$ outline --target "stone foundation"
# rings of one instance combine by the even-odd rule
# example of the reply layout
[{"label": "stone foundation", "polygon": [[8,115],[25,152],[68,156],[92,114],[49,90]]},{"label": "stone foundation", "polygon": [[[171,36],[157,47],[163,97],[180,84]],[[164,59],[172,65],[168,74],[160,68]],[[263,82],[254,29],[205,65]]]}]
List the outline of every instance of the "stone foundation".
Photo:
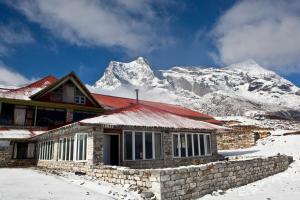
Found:
[{"label": "stone foundation", "polygon": [[78,171],[83,172],[90,176],[96,177],[100,180],[112,183],[134,185],[142,188],[145,190],[153,192],[157,198],[163,200],[168,199],[189,199],[198,198],[219,189],[225,190],[230,188],[244,185],[264,178],[283,171],[287,169],[289,165],[289,160],[288,156],[280,155],[276,156],[263,158],[256,158],[241,160],[222,161],[199,165],[194,165],[174,168],[152,169],[132,169],[125,167],[115,167],[99,165],[97,166],[90,166],[83,163],[65,162],[41,161],[38,162],[38,166],[44,168],[56,170],[61,170],[74,172]]}]

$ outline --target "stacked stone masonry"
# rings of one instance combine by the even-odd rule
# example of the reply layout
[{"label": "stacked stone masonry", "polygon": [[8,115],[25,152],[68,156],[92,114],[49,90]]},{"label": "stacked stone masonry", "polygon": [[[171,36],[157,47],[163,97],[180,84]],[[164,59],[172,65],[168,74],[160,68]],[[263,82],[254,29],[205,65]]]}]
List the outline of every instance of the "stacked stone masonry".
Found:
[{"label": "stacked stone masonry", "polygon": [[234,126],[230,127],[231,131],[221,133],[217,135],[217,144],[218,150],[239,149],[244,148],[248,148],[255,145],[257,140],[260,139],[267,137],[270,135],[270,129],[262,128],[255,126],[244,126],[240,125],[238,126]]},{"label": "stacked stone masonry", "polygon": [[191,199],[198,198],[219,189],[225,190],[230,188],[244,185],[264,178],[283,171],[287,169],[289,164],[288,157],[283,155],[264,158],[255,158],[243,160],[222,161],[199,165],[194,165],[182,167],[157,169],[132,169],[124,167],[115,167],[99,165],[100,166],[92,166],[82,163],[62,162],[60,165],[58,162],[44,161],[39,161],[37,166],[41,167],[59,170],[74,171],[80,171],[104,181],[112,183],[136,185],[155,194],[157,199],[165,200],[182,199]]}]

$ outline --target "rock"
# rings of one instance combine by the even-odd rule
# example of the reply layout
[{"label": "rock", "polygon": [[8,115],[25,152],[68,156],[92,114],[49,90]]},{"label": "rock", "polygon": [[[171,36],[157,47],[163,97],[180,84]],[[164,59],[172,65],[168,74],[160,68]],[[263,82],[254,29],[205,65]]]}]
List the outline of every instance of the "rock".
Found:
[{"label": "rock", "polygon": [[300,96],[300,90],[298,90],[295,94],[299,96]]},{"label": "rock", "polygon": [[141,197],[147,199],[151,198],[155,196],[152,192],[145,191],[141,193]]},{"label": "rock", "polygon": [[75,175],[82,176],[82,175],[86,175],[86,173],[85,172],[81,172],[77,171],[76,173],[75,171]]}]

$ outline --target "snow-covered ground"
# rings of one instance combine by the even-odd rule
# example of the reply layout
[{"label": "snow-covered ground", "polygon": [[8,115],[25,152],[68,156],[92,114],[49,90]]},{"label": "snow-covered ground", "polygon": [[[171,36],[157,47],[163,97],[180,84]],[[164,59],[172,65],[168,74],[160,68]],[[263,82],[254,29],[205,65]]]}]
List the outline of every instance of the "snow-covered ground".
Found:
[{"label": "snow-covered ground", "polygon": [[241,199],[246,200],[299,200],[300,198],[300,135],[276,136],[280,132],[276,132],[274,135],[259,141],[257,145],[251,148],[240,150],[221,151],[220,153],[227,156],[240,157],[265,156],[272,155],[276,155],[277,153],[289,155],[294,157],[294,161],[286,171],[253,183],[240,187],[231,189],[224,191],[215,192],[211,195],[207,195],[201,198],[201,200],[237,200]]},{"label": "snow-covered ground", "polygon": [[73,174],[67,173],[59,176],[51,174],[46,174],[43,172],[30,168],[0,168],[0,200],[70,200],[68,199],[77,200],[109,200],[118,199],[131,200],[140,199],[138,194],[127,190],[120,186],[93,180],[86,180],[85,178],[77,176]]}]

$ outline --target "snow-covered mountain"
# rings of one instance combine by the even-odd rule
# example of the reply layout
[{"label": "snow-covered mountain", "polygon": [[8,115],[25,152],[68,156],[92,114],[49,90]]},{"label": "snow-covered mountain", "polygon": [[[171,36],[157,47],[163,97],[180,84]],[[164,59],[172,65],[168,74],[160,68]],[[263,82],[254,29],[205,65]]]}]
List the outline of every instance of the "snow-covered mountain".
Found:
[{"label": "snow-covered mountain", "polygon": [[[174,102],[188,107],[197,110],[218,116],[231,115],[255,115],[259,114],[286,117],[300,118],[300,89],[292,83],[278,75],[274,72],[266,69],[251,60],[221,68],[214,68],[175,66],[168,70],[164,70],[154,73],[146,59],[139,57],[138,59],[128,63],[111,61],[100,80],[95,83],[93,89],[97,89],[116,91],[122,88],[143,88],[142,93],[149,93],[145,96],[150,100],[157,100],[165,102]],[[154,74],[160,73],[159,77]],[[150,95],[153,93],[157,95]]]}]

